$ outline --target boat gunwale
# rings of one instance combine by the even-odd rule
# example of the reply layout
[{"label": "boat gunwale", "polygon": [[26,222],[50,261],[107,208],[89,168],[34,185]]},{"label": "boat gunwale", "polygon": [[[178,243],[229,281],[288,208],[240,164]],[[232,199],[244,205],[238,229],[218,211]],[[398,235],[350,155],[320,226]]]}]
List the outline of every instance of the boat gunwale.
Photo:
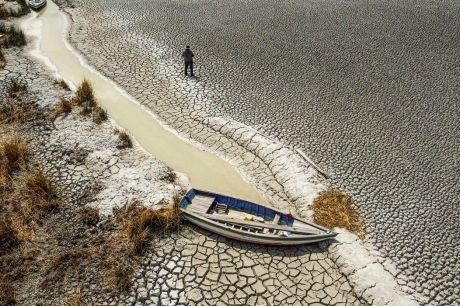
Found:
[{"label": "boat gunwale", "polygon": [[[186,198],[188,193],[193,190],[200,192],[198,193],[206,194],[214,196],[222,196],[232,198],[241,201],[248,202],[248,203],[268,208],[269,209],[273,210],[273,211],[282,215],[288,215],[287,213],[273,207],[260,204],[245,200],[232,196],[220,194],[205,190],[196,188],[190,188],[185,194],[182,198],[181,201]],[[332,232],[336,233],[334,231],[330,229],[314,223],[308,221],[301,218],[292,216],[293,217],[295,221],[299,221],[304,223],[317,229],[327,232]],[[184,211],[188,210],[185,206]],[[193,201],[194,200],[190,199],[189,200],[193,202]],[[189,203],[187,206],[190,205]]]}]

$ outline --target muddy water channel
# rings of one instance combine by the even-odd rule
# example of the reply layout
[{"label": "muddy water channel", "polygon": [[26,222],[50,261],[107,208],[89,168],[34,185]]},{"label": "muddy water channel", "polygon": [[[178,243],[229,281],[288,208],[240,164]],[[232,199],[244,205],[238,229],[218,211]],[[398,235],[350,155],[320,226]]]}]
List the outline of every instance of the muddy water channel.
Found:
[{"label": "muddy water channel", "polygon": [[128,131],[139,143],[143,148],[176,171],[186,174],[193,186],[259,202],[265,202],[257,191],[245,181],[237,171],[229,164],[217,156],[202,150],[181,139],[173,133],[166,129],[155,119],[153,114],[142,107],[132,98],[112,82],[88,66],[75,50],[66,41],[67,30],[69,25],[65,14],[59,10],[58,6],[49,0],[47,7],[43,10],[32,20],[25,25],[39,31],[40,42],[39,47],[40,55],[46,57],[56,69],[59,76],[75,85],[80,83],[84,78],[88,79],[93,85],[98,102],[118,124]]}]

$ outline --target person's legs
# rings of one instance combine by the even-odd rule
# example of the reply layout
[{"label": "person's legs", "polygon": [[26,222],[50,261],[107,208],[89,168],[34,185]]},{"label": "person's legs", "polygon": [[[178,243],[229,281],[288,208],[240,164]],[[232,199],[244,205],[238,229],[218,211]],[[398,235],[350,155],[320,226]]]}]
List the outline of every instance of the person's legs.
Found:
[{"label": "person's legs", "polygon": [[186,62],[184,63],[185,67],[185,75],[187,75],[188,65],[188,63]]},{"label": "person's legs", "polygon": [[190,62],[190,66],[191,76],[194,76],[193,69],[193,62],[194,61]]}]

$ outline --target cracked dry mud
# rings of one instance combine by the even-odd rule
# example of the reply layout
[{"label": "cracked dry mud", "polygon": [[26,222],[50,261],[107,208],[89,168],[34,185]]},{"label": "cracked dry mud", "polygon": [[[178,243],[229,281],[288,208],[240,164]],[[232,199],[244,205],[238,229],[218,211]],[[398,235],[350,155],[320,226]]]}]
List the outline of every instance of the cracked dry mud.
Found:
[{"label": "cracked dry mud", "polygon": [[[145,105],[151,108],[168,124],[182,133],[228,156],[247,173],[265,173],[273,170],[271,159],[257,153],[257,139],[239,141],[245,132],[251,133],[246,127],[228,128],[236,125],[229,117],[254,127],[293,146],[299,147],[332,174],[332,182],[346,189],[357,201],[360,211],[369,225],[370,241],[386,256],[396,263],[398,283],[408,292],[416,294],[421,304],[447,305],[460,304],[460,252],[456,242],[460,239],[459,215],[460,173],[459,119],[460,97],[458,66],[460,51],[458,41],[460,3],[453,1],[341,1],[325,2],[285,1],[281,3],[269,0],[247,2],[121,1],[74,0],[66,9],[75,21],[70,39],[94,66],[113,79]],[[183,78],[179,52],[187,44],[191,44],[196,54],[197,79]],[[258,187],[284,206],[295,200],[275,195],[283,188],[275,181],[253,180]],[[220,141],[232,137],[248,151],[236,150]],[[244,154],[254,162],[249,164],[237,159]],[[297,202],[299,207],[308,197]]]},{"label": "cracked dry mud", "polygon": [[[81,287],[82,296],[90,305],[194,305],[232,304],[239,305],[299,305],[314,303],[336,305],[366,305],[367,301],[358,299],[346,277],[339,271],[332,258],[337,255],[329,251],[327,243],[296,248],[276,248],[250,245],[228,240],[202,231],[187,224],[180,232],[168,238],[154,240],[134,275],[132,288],[126,293],[120,294],[98,282],[103,272],[83,263],[84,271],[79,273],[66,272],[66,280],[45,290],[39,286],[40,281],[49,272],[43,271],[26,276],[17,293],[18,304],[39,303],[43,305],[55,305],[76,288]],[[64,253],[73,247],[89,243],[84,239],[101,233],[102,228],[84,227],[78,220],[78,210],[82,204],[100,208],[104,214],[110,214],[111,207],[122,205],[134,198],[141,200],[148,206],[155,207],[163,198],[168,200],[179,190],[179,186],[166,182],[162,179],[168,170],[163,164],[139,148],[119,150],[117,139],[112,132],[113,124],[109,122],[98,125],[74,113],[64,117],[60,117],[53,122],[49,119],[35,120],[22,131],[31,142],[35,158],[42,163],[46,171],[62,192],[64,208],[47,222],[50,232],[45,245],[38,244],[47,254]],[[46,108],[56,104],[60,96],[69,96],[69,92],[61,89],[56,85],[41,65],[30,61],[20,49],[4,50],[8,65],[0,71],[0,91],[4,92],[7,81],[13,78],[28,83],[27,100]]]}]

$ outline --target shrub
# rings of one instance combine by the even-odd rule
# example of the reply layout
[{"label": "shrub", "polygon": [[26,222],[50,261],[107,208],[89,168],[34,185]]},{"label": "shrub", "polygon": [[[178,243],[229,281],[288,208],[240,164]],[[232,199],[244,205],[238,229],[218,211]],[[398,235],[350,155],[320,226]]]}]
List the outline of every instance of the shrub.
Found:
[{"label": "shrub", "polygon": [[108,119],[107,113],[105,110],[98,106],[95,106],[92,110],[93,121],[98,124],[100,124]]},{"label": "shrub", "polygon": [[99,210],[95,208],[87,207],[82,209],[81,209],[79,213],[80,219],[84,224],[89,225],[95,225],[100,221]]},{"label": "shrub", "polygon": [[337,189],[330,189],[323,192],[314,200],[312,205],[314,221],[318,224],[329,228],[338,227],[344,228],[357,235],[362,239],[366,233],[366,227],[363,221],[359,215],[356,207],[351,197],[345,193]]},{"label": "shrub", "polygon": [[94,92],[91,84],[88,80],[84,79],[77,89],[77,90],[74,97],[72,101],[75,105],[80,106],[91,108],[95,106],[96,106],[96,104],[94,96]]},{"label": "shrub", "polygon": [[132,146],[132,142],[130,137],[128,133],[124,131],[121,131],[117,129],[115,129],[113,134],[117,134],[120,141],[120,143],[116,146],[120,149],[133,147]]},{"label": "shrub", "polygon": [[62,97],[61,97],[60,101],[53,111],[53,117],[56,118],[63,114],[67,115],[68,114],[72,111],[72,103],[68,100]]}]

